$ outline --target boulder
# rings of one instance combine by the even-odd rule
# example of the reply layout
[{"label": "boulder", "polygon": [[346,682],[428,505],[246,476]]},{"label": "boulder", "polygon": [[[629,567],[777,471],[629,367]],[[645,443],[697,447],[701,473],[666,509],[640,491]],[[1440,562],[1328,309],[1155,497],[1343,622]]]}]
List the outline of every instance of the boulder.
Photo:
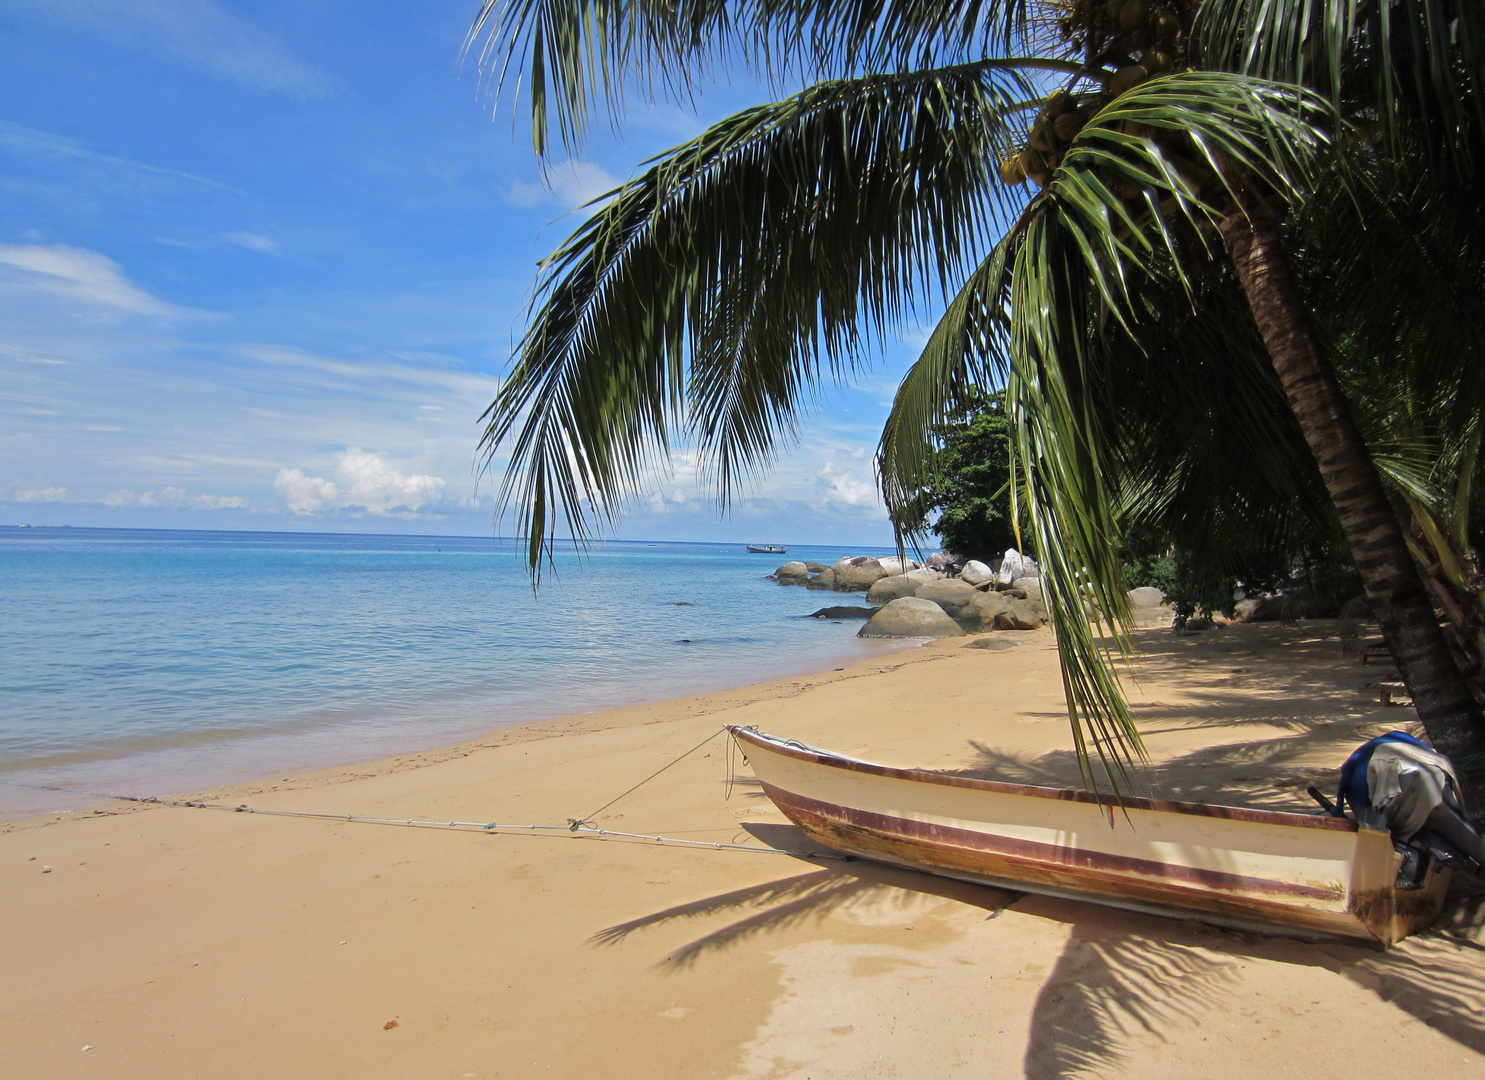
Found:
[{"label": "boulder", "polygon": [[1003,584],[1008,584],[1018,578],[1029,576],[1025,571],[1025,561],[1022,555],[1014,549],[1006,549],[999,569],[996,576],[998,581]]},{"label": "boulder", "polygon": [[911,596],[925,583],[907,575],[896,575],[882,578],[873,583],[866,594],[868,603],[881,605],[902,597]]},{"label": "boulder", "polygon": [[918,568],[918,564],[910,559],[894,557],[877,559],[889,577],[903,574]]},{"label": "boulder", "polygon": [[804,565],[812,575],[821,573],[830,567],[825,564],[812,561],[805,561]]},{"label": "boulder", "polygon": [[812,577],[806,582],[806,586],[811,589],[818,589],[833,590],[835,586],[835,574],[832,568],[827,567]]},{"label": "boulder", "polygon": [[993,623],[995,630],[1028,630],[1035,629],[1043,625],[1043,618],[1025,602],[1002,595],[1001,598],[1007,606],[1007,610],[995,616]]},{"label": "boulder", "polygon": [[1166,601],[1163,592],[1156,588],[1147,586],[1130,590],[1128,595],[1131,606],[1135,608],[1150,608],[1162,606]]},{"label": "boulder", "polygon": [[975,591],[965,604],[958,608],[955,616],[962,625],[974,630],[996,629],[995,621],[998,616],[1010,610],[1009,605],[1012,601],[1002,593]]},{"label": "boulder", "polygon": [[947,613],[952,616],[974,599],[983,595],[971,585],[957,579],[946,579],[919,586],[913,596],[938,604]]},{"label": "boulder", "polygon": [[780,584],[801,584],[809,577],[809,572],[805,563],[798,561],[791,561],[782,565],[775,571],[775,575]]},{"label": "boulder", "polygon": [[877,559],[869,557],[859,557],[851,559],[842,559],[834,565],[834,587],[840,591],[864,591],[877,581],[888,574]]},{"label": "boulder", "polygon": [[871,619],[876,613],[877,609],[869,607],[849,606],[832,606],[817,610],[807,617],[822,619]]},{"label": "boulder", "polygon": [[964,630],[934,602],[913,597],[903,597],[892,601],[876,612],[857,635],[864,638],[937,638],[963,636]]},{"label": "boulder", "polygon": [[1010,584],[1012,590],[1020,592],[1027,601],[1041,603],[1043,599],[1042,585],[1039,578],[1024,577],[1013,580]]},{"label": "boulder", "polygon": [[977,560],[970,560],[965,565],[959,576],[961,580],[974,586],[978,586],[989,583],[995,579],[995,572],[984,563]]},{"label": "boulder", "polygon": [[929,555],[925,562],[927,568],[946,573],[954,569],[957,564],[956,559],[947,553],[941,552]]}]

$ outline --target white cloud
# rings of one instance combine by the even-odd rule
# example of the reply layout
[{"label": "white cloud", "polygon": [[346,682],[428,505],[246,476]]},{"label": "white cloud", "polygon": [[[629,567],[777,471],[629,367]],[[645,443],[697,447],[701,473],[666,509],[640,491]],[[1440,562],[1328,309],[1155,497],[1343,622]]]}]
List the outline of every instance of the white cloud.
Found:
[{"label": "white cloud", "polygon": [[142,178],[198,184],[242,195],[240,189],[197,174],[153,165],[114,155],[97,152],[70,138],[36,130],[8,121],[0,121],[0,146],[21,154],[72,158],[104,167],[112,174],[129,173],[137,183]]},{"label": "white cloud", "polygon": [[0,267],[10,268],[9,278],[19,286],[51,293],[92,305],[140,314],[169,315],[174,309],[131,284],[117,263],[96,252],[62,245],[0,245]]},{"label": "white cloud", "polygon": [[160,507],[180,507],[198,509],[227,509],[244,508],[248,505],[242,497],[205,495],[189,496],[183,488],[167,486],[158,492],[153,491],[137,492],[129,490],[116,490],[105,495],[101,502],[114,508],[129,507],[155,508]]},{"label": "white cloud", "polygon": [[553,167],[544,182],[530,183],[518,180],[513,181],[507,192],[507,200],[515,205],[527,207],[556,202],[567,210],[581,207],[619,186],[620,181],[601,167],[592,163],[570,161]]},{"label": "white cloud", "polygon": [[878,490],[873,482],[859,479],[851,469],[842,467],[829,460],[816,474],[821,497],[824,502],[833,502],[860,507],[879,506]]},{"label": "white cloud", "polygon": [[231,243],[255,251],[269,253],[277,251],[278,247],[277,243],[270,238],[256,234],[244,232],[227,233],[225,238]]},{"label": "white cloud", "polygon": [[67,491],[66,487],[46,487],[46,488],[26,490],[17,490],[14,495],[14,501],[22,503],[55,502],[65,499]]},{"label": "white cloud", "polygon": [[340,455],[335,481],[308,475],[299,468],[281,468],[274,482],[288,509],[296,515],[306,515],[326,510],[357,509],[379,516],[417,517],[419,509],[442,501],[446,483],[442,478],[428,475],[408,475],[397,470],[379,455],[352,448]]},{"label": "white cloud", "polygon": [[176,57],[200,69],[254,88],[301,99],[324,98],[331,91],[327,76],[287,54],[273,37],[233,14],[213,0],[77,0],[0,0],[0,6],[29,12],[35,16],[52,21],[84,26],[113,40]]}]

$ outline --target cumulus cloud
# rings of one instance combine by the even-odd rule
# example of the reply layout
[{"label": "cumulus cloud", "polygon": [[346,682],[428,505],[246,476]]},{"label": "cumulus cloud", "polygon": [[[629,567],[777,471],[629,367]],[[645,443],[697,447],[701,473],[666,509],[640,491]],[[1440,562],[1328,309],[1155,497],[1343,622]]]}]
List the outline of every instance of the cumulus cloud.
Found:
[{"label": "cumulus cloud", "polygon": [[869,480],[862,480],[851,469],[842,467],[833,461],[828,461],[816,474],[821,499],[827,503],[831,502],[860,507],[877,506],[879,502],[877,487]]},{"label": "cumulus cloud", "polygon": [[114,41],[176,57],[197,68],[254,88],[304,100],[328,96],[331,83],[323,73],[289,55],[271,35],[238,17],[213,0],[129,0],[128,4],[111,0],[9,0],[3,6],[51,21],[83,26]]},{"label": "cumulus cloud", "polygon": [[556,203],[567,209],[580,207],[616,188],[621,182],[601,167],[593,163],[569,161],[552,167],[545,183],[531,183],[515,180],[507,191],[507,200],[518,206],[530,207],[548,203]]},{"label": "cumulus cloud", "polygon": [[227,509],[244,508],[248,505],[243,498],[236,496],[199,495],[191,496],[181,487],[166,487],[158,491],[139,492],[121,489],[108,493],[101,501],[106,505],[113,508],[130,507],[156,508],[163,507],[202,509]]},{"label": "cumulus cloud", "polygon": [[12,284],[57,295],[91,305],[139,314],[166,315],[173,313],[171,307],[133,285],[116,262],[94,251],[61,245],[16,245],[0,244],[0,268],[8,268]]},{"label": "cumulus cloud", "polygon": [[65,500],[67,492],[66,487],[46,487],[38,489],[18,490],[14,494],[14,501],[22,503],[55,502]]},{"label": "cumulus cloud", "polygon": [[334,480],[308,475],[299,468],[281,468],[274,483],[288,509],[297,516],[342,509],[357,510],[380,516],[417,517],[419,509],[441,502],[446,482],[437,476],[402,473],[377,454],[351,449],[340,455]]}]

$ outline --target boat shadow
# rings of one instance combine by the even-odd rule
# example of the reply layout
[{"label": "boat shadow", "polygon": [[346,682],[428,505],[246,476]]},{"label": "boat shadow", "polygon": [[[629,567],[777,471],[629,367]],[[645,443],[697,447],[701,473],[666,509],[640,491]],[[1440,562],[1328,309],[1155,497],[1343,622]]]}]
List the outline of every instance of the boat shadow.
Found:
[{"label": "boat shadow", "polygon": [[[1274,966],[1286,986],[1283,1008],[1291,1021],[1335,989],[1301,973],[1329,971],[1476,1053],[1485,1053],[1485,948],[1436,930],[1410,938],[1386,952],[1340,943],[1310,943],[967,883],[859,859],[823,865],[814,862],[807,871],[674,906],[599,931],[590,940],[594,945],[615,946],[644,930],[668,923],[736,917],[669,952],[658,966],[677,971],[693,967],[701,959],[859,906],[878,905],[897,894],[905,907],[928,895],[983,909],[992,918],[1005,911],[1066,924],[1070,932],[1052,970],[1036,993],[1023,1067],[1027,1080],[1052,1080],[1109,1073],[1147,1054],[1151,1044],[1165,1042],[1216,1015],[1251,1017],[1255,1026],[1272,1022],[1272,1006],[1253,1006],[1253,987],[1244,985],[1244,969],[1258,964]],[[789,851],[802,860],[818,858],[821,850],[792,825],[745,823],[743,828],[768,846]]]}]

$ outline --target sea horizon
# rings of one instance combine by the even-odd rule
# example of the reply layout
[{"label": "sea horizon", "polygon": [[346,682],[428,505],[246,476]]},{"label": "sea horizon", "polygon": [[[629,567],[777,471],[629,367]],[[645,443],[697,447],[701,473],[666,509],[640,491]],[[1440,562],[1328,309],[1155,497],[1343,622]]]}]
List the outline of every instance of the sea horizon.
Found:
[{"label": "sea horizon", "polygon": [[629,540],[596,542],[581,554],[570,541],[558,542],[556,567],[534,592],[515,538],[262,530],[170,530],[0,525],[0,650],[7,658],[0,680],[0,816],[7,818],[78,809],[113,795],[148,797],[434,749],[502,728],[566,715],[747,685],[852,662],[902,646],[856,639],[859,623],[808,619],[810,612],[847,598],[777,585],[765,577],[787,558],[832,562],[843,555],[892,553],[887,548],[787,544],[788,556],[748,554],[743,543]]}]

